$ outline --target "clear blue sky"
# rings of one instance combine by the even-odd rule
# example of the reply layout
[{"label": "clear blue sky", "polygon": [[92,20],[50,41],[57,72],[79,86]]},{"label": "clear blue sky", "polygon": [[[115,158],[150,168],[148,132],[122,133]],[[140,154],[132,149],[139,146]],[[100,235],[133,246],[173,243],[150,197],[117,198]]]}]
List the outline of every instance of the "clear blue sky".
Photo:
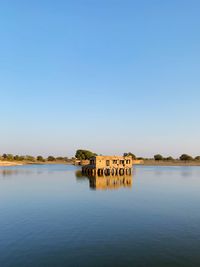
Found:
[{"label": "clear blue sky", "polygon": [[170,0],[166,1],[154,0],[56,0],[32,0],[28,1],[2,0],[0,4],[0,115],[0,154],[7,153],[54,155],[73,155],[76,148],[84,148],[103,154],[120,154],[130,150],[138,156],[151,156],[158,152],[163,154],[177,156],[181,153],[200,154],[200,120],[200,1],[190,0]]}]

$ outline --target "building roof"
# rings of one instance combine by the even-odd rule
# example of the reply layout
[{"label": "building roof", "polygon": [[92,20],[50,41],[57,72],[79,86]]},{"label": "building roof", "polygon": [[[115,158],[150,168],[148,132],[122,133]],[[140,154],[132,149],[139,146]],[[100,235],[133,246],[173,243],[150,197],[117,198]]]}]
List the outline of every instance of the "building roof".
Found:
[{"label": "building roof", "polygon": [[107,156],[95,156],[92,158],[105,159],[103,158],[112,159],[114,158],[115,159],[123,159],[128,158],[129,159],[133,157],[129,156],[120,156],[112,155],[114,156],[109,156],[105,155]]}]

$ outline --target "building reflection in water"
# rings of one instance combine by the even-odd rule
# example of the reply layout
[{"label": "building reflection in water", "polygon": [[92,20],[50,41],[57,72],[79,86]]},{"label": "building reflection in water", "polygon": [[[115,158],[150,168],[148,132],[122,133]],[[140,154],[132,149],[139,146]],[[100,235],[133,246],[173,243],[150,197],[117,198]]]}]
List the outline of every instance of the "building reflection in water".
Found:
[{"label": "building reflection in water", "polygon": [[90,188],[98,190],[105,190],[114,189],[118,189],[122,187],[128,187],[128,188],[132,187],[132,177],[131,175],[129,176],[101,176],[89,177],[90,184]]},{"label": "building reflection in water", "polygon": [[76,174],[77,180],[86,179],[86,177],[89,181],[89,185],[91,189],[98,190],[113,190],[121,188],[131,188],[133,183],[133,177],[132,175],[106,176],[87,176],[83,175],[81,171],[77,171]]}]

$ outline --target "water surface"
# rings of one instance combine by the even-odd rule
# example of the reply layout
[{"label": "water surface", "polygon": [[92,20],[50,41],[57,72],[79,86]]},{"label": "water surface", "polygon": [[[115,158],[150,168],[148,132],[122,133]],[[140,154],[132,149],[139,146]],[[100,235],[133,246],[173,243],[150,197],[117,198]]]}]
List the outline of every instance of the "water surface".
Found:
[{"label": "water surface", "polygon": [[79,175],[77,167],[64,165],[34,165],[0,168],[0,267],[14,267],[75,266],[143,266],[181,266],[200,266],[200,214],[199,210],[200,200],[200,167],[159,167],[139,166],[135,168],[132,183],[128,185],[122,184],[114,186],[105,186],[106,182],[95,183],[86,178]]}]

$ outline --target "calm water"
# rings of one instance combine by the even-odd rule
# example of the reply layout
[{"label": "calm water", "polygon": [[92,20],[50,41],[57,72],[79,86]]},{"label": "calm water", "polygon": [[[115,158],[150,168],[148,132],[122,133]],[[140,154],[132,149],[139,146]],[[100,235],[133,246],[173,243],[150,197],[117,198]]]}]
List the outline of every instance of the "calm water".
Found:
[{"label": "calm water", "polygon": [[50,166],[31,166],[0,168],[0,267],[16,267],[87,266],[145,266],[150,267],[161,266],[200,266],[200,167],[135,167],[132,184],[108,185],[102,181],[94,183],[83,177],[79,177],[76,166],[52,165]]}]

